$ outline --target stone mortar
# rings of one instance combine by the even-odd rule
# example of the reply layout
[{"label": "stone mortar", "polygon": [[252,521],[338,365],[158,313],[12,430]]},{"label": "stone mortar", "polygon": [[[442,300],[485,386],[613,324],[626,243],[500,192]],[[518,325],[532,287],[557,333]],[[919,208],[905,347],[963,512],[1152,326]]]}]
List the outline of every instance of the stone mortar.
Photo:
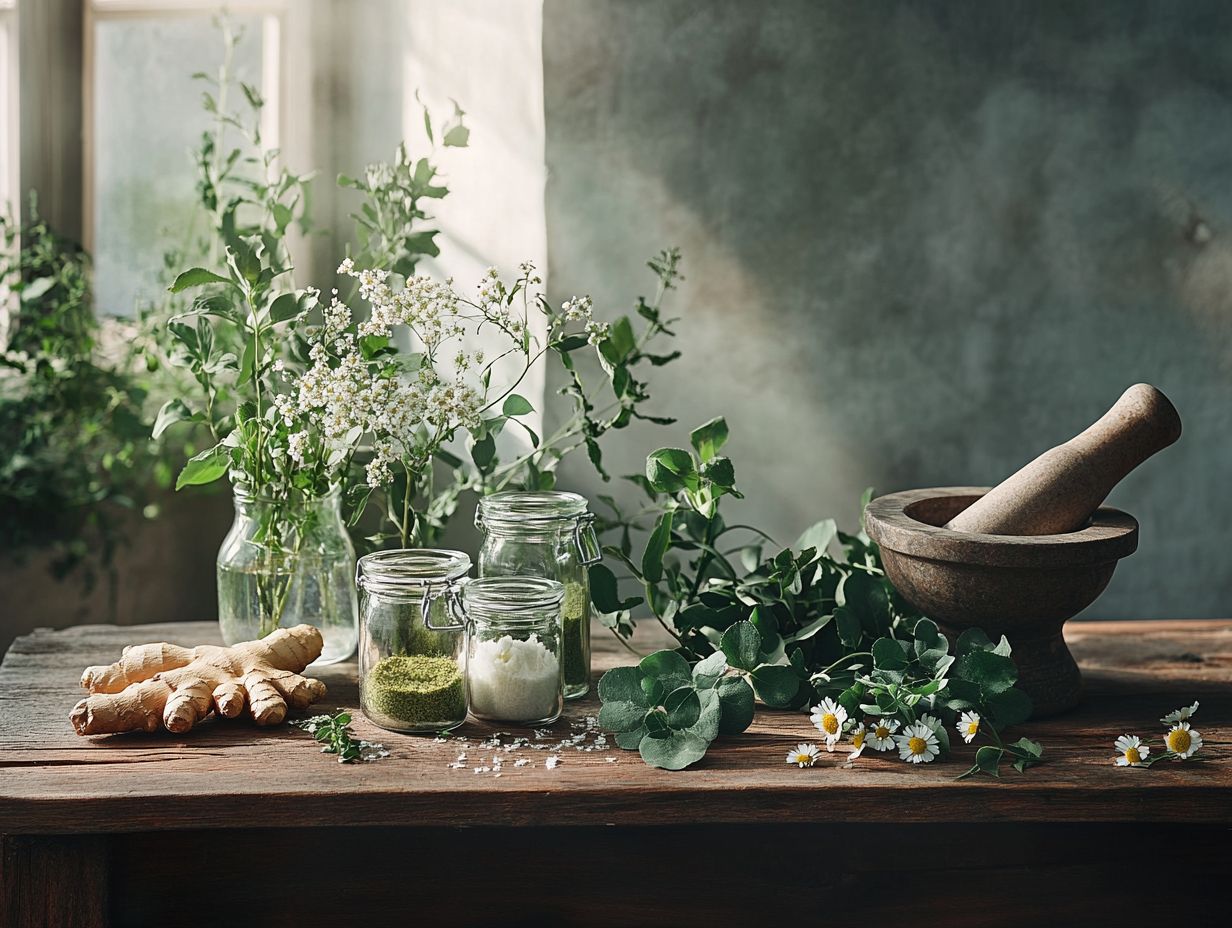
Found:
[{"label": "stone mortar", "polygon": [[921,488],[887,495],[871,501],[865,513],[866,533],[880,546],[887,575],[898,591],[916,608],[937,622],[952,639],[968,627],[980,627],[995,640],[1003,633],[1009,639],[1019,671],[1019,684],[1033,700],[1035,718],[1057,714],[1078,705],[1082,690],[1081,674],[1061,635],[1064,623],[1096,599],[1109,582],[1118,560],[1135,552],[1139,527],[1134,517],[1113,508],[1098,508],[1085,527],[1065,534],[1021,536],[966,533],[943,528],[947,522],[986,493],[988,487]]}]

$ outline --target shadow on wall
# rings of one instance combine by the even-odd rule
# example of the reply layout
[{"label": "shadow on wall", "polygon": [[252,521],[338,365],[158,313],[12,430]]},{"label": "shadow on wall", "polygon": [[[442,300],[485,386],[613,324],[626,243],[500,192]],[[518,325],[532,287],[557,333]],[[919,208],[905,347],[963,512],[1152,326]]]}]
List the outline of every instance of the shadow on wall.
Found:
[{"label": "shadow on wall", "polygon": [[[1142,544],[1091,613],[1101,617],[1223,616],[1232,600],[1232,574],[1223,562],[1224,473],[1232,472],[1232,289],[1232,119],[1232,7],[1212,1],[1165,7],[1144,3],[954,5],[940,2],[873,5],[602,0],[586,4],[547,0],[544,14],[550,264],[556,297],[589,290],[613,312],[627,301],[630,284],[620,276],[665,243],[684,247],[688,280],[676,298],[686,356],[654,381],[663,409],[681,420],[675,429],[633,431],[622,472],[637,470],[647,450],[685,441],[688,428],[718,413],[730,419],[739,483],[750,496],[741,513],[787,542],[814,519],[833,514],[851,526],[861,489],[993,483],[1093,421],[1134,381],[1155,382],[1173,399],[1185,420],[1186,438],[1126,480],[1110,500],[1141,519]],[[604,492],[582,466],[571,464],[564,479],[588,493]]]},{"label": "shadow on wall", "polygon": [[59,579],[54,575],[49,554],[36,551],[25,558],[0,557],[0,656],[5,652],[14,639],[39,627],[62,628],[77,624],[107,623],[127,625],[172,621],[208,621],[217,618],[215,563],[218,547],[233,518],[229,493],[200,492],[161,499],[162,516],[150,522],[133,513],[124,513],[123,537],[129,540],[117,552],[110,570],[98,570],[91,586],[80,568]]}]

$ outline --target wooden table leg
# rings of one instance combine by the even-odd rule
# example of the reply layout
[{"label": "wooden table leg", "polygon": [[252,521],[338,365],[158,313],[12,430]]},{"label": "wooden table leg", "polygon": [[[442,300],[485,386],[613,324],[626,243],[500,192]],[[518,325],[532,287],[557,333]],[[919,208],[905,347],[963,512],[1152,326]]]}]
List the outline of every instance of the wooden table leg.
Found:
[{"label": "wooden table leg", "polygon": [[36,836],[0,835],[0,925],[4,928],[35,928],[39,926],[56,926],[60,928],[102,928],[108,923],[108,839],[104,836]]}]

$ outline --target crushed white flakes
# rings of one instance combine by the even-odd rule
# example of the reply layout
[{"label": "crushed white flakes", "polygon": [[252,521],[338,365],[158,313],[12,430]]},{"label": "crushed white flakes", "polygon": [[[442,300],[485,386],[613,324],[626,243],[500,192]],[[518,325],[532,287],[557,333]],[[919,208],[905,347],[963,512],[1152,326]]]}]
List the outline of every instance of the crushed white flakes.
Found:
[{"label": "crushed white flakes", "polygon": [[[535,729],[531,736],[498,732],[479,738],[472,737],[472,743],[487,756],[468,757],[468,737],[442,734],[433,739],[433,743],[454,743],[461,749],[453,762],[445,765],[447,769],[458,770],[470,767],[474,775],[489,774],[494,777],[502,777],[504,762],[512,758],[512,769],[531,768],[538,766],[532,759],[517,754],[526,751],[548,751],[543,767],[548,770],[555,770],[561,763],[563,754],[571,749],[579,753],[608,752],[611,747],[607,735],[599,728],[597,716],[569,720],[567,734],[546,729]],[[618,756],[604,756],[607,764],[618,763]]]}]

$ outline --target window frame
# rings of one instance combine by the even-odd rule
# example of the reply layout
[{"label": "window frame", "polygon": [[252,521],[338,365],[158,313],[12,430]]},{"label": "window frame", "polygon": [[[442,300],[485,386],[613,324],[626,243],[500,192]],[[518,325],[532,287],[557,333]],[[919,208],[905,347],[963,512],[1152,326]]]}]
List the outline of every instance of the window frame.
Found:
[{"label": "window frame", "polygon": [[95,64],[96,32],[98,23],[123,19],[148,19],[178,17],[211,17],[222,14],[261,15],[265,20],[262,32],[262,93],[266,100],[261,135],[273,148],[279,148],[289,163],[304,163],[308,138],[306,130],[313,122],[310,106],[311,95],[299,89],[310,86],[309,57],[288,53],[307,31],[309,18],[316,4],[286,0],[184,0],[84,0],[83,7],[81,183],[81,239],[88,252],[93,252],[97,222],[95,187],[96,128],[95,123]]}]

